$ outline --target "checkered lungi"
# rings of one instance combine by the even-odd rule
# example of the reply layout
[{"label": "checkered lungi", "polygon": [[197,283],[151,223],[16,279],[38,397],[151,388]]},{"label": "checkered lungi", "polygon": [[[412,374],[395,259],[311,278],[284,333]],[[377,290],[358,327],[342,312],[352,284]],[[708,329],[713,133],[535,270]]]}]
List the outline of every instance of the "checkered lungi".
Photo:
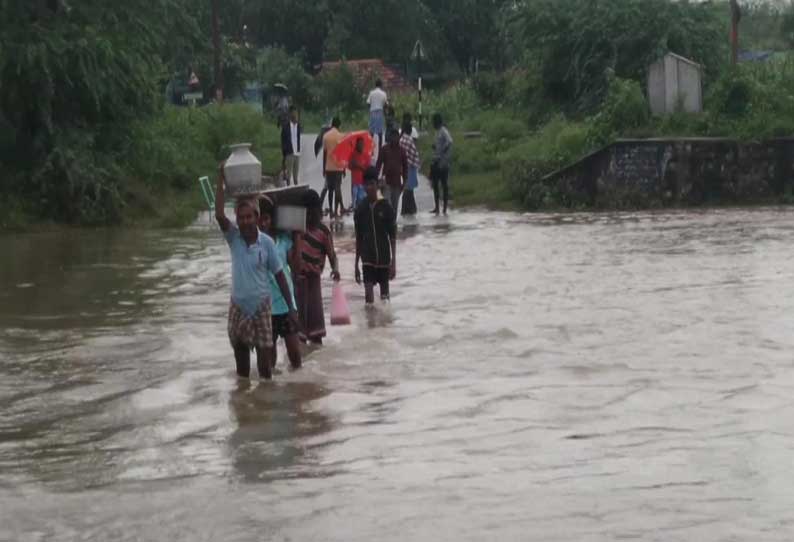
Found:
[{"label": "checkered lungi", "polygon": [[234,302],[230,302],[227,328],[230,341],[233,347],[246,346],[250,348],[271,348],[273,344],[271,304],[270,299],[265,299],[252,317],[247,316]]}]

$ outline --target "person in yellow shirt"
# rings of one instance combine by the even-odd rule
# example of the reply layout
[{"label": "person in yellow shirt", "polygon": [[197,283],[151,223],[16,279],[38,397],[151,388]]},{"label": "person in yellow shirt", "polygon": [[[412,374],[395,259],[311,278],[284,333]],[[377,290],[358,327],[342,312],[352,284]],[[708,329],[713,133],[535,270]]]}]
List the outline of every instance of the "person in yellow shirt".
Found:
[{"label": "person in yellow shirt", "polygon": [[335,202],[344,211],[341,186],[345,168],[333,157],[333,151],[345,135],[338,129],[342,126],[339,117],[334,117],[332,121],[332,128],[323,136],[323,147],[324,151],[323,160],[323,171],[326,182],[325,188],[328,193],[329,213],[332,218],[337,217]]}]

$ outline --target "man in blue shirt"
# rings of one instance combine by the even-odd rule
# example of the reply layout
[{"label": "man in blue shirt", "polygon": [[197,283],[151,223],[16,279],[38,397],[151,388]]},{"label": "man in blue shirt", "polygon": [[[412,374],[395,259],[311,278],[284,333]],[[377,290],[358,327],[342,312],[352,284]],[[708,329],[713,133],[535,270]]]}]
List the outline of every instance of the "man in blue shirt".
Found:
[{"label": "man in blue shirt", "polygon": [[[250,350],[257,349],[257,366],[260,378],[272,379],[273,354],[271,294],[268,271],[273,274],[284,299],[292,299],[290,292],[275,245],[271,238],[258,230],[259,206],[254,199],[239,199],[235,207],[236,226],[225,215],[223,166],[221,165],[216,189],[215,210],[216,219],[229,247],[232,260],[232,291],[228,321],[228,334],[234,352],[237,368],[237,374],[241,377],[248,378],[250,374]],[[293,302],[288,315],[293,322],[298,322]]]}]

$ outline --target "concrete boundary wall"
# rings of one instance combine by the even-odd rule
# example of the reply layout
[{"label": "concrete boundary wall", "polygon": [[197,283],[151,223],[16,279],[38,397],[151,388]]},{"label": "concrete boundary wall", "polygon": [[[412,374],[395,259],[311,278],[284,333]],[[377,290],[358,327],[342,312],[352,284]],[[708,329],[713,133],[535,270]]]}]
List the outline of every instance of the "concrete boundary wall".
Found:
[{"label": "concrete boundary wall", "polygon": [[544,178],[543,182],[574,207],[656,207],[681,205],[761,203],[780,201],[782,196],[794,188],[794,138],[778,139],[761,142],[745,142],[724,138],[675,138],[671,139],[623,139],[585,157],[579,161]]}]

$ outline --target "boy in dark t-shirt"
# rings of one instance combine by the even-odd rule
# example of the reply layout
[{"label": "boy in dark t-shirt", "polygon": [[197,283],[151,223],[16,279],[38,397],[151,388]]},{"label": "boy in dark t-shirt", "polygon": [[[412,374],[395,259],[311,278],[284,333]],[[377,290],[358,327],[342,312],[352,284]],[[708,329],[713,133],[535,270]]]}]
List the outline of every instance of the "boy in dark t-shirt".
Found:
[{"label": "boy in dark t-shirt", "polygon": [[364,184],[367,196],[357,207],[354,216],[356,240],[355,281],[360,284],[362,277],[359,267],[359,259],[363,264],[363,280],[365,288],[365,300],[368,305],[374,303],[374,284],[379,284],[381,300],[390,299],[389,282],[396,277],[396,227],[393,210],[390,204],[383,199],[378,199],[377,172],[376,168],[368,168],[364,175]]}]

